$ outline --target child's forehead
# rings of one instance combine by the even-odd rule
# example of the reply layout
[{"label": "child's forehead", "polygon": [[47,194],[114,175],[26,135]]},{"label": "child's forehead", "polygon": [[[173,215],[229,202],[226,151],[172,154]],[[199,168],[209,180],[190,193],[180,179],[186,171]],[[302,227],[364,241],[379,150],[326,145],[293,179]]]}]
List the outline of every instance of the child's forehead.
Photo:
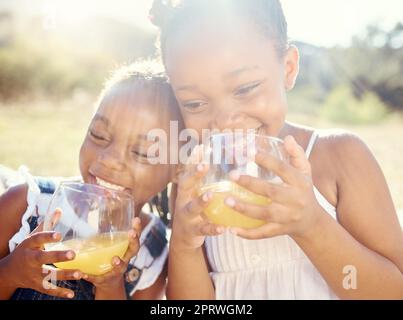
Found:
[{"label": "child's forehead", "polygon": [[231,46],[222,46],[209,51],[203,50],[198,50],[191,48],[168,57],[166,61],[167,71],[170,75],[171,81],[175,90],[179,87],[201,82],[205,85],[214,86],[212,79],[215,79],[221,83],[230,83],[235,79],[257,75],[261,77],[278,68],[278,60],[274,48],[270,46],[270,42],[265,46],[260,46],[254,50],[250,47],[240,45],[235,48]]},{"label": "child's forehead", "polygon": [[104,100],[98,108],[94,117],[94,120],[100,120],[110,128],[129,131],[134,131],[146,134],[148,131],[154,128],[164,128],[169,126],[170,117],[167,105],[163,105],[163,101],[156,101],[159,99],[151,99],[142,94],[135,98],[123,95],[117,95],[117,96]]},{"label": "child's forehead", "polygon": [[[269,39],[261,32],[257,32],[257,27],[252,24],[245,24],[241,22],[234,26],[224,23],[224,25],[207,25],[201,24],[200,27],[184,31],[180,34],[176,34],[172,38],[168,40],[165,53],[165,58],[168,74],[175,73],[181,69],[191,69],[185,64],[188,62],[193,65],[192,69],[199,67],[204,67],[208,64],[219,64],[219,70],[225,69],[228,64],[227,72],[233,71],[231,69],[242,67],[261,60],[263,62],[272,55],[275,59],[274,49]],[[189,39],[193,39],[191,43]]]},{"label": "child's forehead", "polygon": [[241,43],[244,45],[252,42],[256,40],[261,43],[268,39],[268,37],[260,26],[251,19],[237,16],[224,16],[219,18],[214,15],[213,17],[203,17],[191,21],[186,24],[186,27],[180,27],[180,23],[177,28],[165,40],[165,44],[167,48],[174,47],[178,47],[178,45],[193,46],[191,47],[198,46],[202,43],[207,43],[215,47],[225,43],[236,42]]},{"label": "child's forehead", "polygon": [[161,106],[143,101],[134,102],[125,100],[120,100],[113,103],[106,103],[101,105],[96,112],[98,116],[108,120],[110,125],[121,125],[124,123],[132,123],[156,125],[157,124],[162,125],[169,122],[169,113],[164,111],[167,109]]}]

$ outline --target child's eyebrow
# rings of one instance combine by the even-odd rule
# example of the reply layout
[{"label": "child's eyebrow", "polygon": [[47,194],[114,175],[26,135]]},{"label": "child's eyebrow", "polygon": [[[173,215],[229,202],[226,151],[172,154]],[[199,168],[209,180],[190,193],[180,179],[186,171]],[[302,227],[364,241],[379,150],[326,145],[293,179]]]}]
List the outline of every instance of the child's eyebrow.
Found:
[{"label": "child's eyebrow", "polygon": [[256,66],[245,66],[234,70],[229,72],[224,75],[224,78],[234,77],[237,76],[242,73],[249,71],[254,71],[252,70],[260,69],[259,66],[255,65]]},{"label": "child's eyebrow", "polygon": [[98,121],[98,120],[103,122],[108,126],[110,122],[109,119],[106,118],[106,117],[99,114],[95,114],[93,119],[94,121]]},{"label": "child's eyebrow", "polygon": [[[235,77],[242,73],[255,70],[260,69],[260,67],[256,65],[254,66],[247,66],[236,69],[225,74],[224,74],[223,78],[225,79]],[[184,85],[182,86],[178,86],[176,89],[176,91],[188,91],[197,90],[198,88],[197,86],[191,85]]]},{"label": "child's eyebrow", "polygon": [[177,87],[177,89],[175,90],[180,91],[188,91],[197,90],[198,88],[197,86],[191,85],[185,85]]}]

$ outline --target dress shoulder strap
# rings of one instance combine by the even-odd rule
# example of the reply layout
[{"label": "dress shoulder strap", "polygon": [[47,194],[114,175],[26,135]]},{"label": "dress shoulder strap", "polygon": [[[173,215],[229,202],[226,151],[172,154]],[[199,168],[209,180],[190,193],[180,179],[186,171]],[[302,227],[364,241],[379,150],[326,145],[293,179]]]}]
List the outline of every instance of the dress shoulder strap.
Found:
[{"label": "dress shoulder strap", "polygon": [[312,134],[309,142],[305,152],[307,158],[309,159],[311,153],[314,145],[318,137],[318,132],[316,131],[315,130]]}]

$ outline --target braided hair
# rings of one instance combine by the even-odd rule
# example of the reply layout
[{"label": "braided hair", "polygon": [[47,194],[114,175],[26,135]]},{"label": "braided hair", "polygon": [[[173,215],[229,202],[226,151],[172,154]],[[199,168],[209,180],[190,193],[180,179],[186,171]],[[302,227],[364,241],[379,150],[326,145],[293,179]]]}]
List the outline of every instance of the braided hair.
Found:
[{"label": "braided hair", "polygon": [[223,16],[230,16],[236,18],[243,19],[254,24],[262,34],[272,41],[279,57],[284,55],[288,47],[287,23],[283,11],[280,0],[155,0],[150,11],[150,19],[160,30],[160,37],[158,41],[158,46],[162,59],[164,59],[164,54],[168,43],[171,37],[175,37],[178,31],[189,29],[195,21],[199,21],[203,19],[222,19]]}]

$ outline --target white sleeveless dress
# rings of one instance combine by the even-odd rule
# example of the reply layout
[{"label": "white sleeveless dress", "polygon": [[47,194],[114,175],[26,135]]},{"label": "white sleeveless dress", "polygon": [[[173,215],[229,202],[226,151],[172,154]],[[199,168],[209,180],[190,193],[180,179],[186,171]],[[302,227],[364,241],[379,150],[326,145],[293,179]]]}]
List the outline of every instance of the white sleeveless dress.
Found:
[{"label": "white sleeveless dress", "polygon": [[[216,298],[220,300],[270,299],[295,299],[299,300],[314,299],[339,299],[332,291],[316,268],[302,250],[291,237],[285,235],[259,240],[246,240],[227,232],[225,234],[215,237],[207,237],[205,243],[208,260],[212,270],[210,274],[215,286]],[[315,187],[314,189],[315,195],[319,203],[333,218],[337,220],[335,209]],[[314,131],[306,150],[306,156],[309,157],[318,134]]]}]

